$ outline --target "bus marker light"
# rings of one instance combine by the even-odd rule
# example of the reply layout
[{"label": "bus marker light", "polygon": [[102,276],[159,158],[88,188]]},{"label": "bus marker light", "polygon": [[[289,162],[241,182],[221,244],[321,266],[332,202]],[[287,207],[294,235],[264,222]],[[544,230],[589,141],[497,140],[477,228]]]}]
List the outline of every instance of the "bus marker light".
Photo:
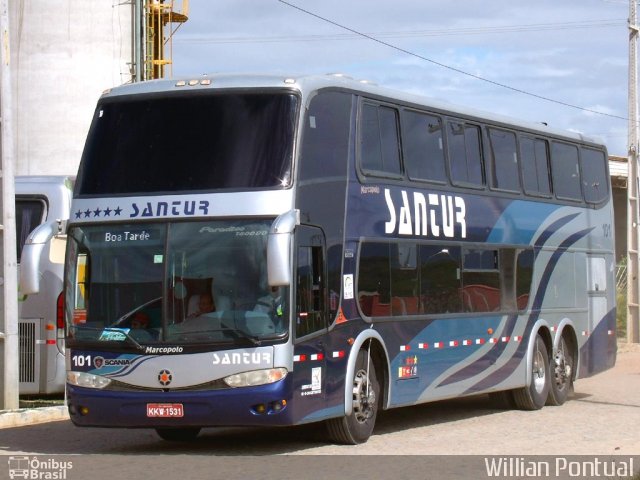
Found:
[{"label": "bus marker light", "polygon": [[419,349],[428,349],[428,343],[419,343],[418,346]]},{"label": "bus marker light", "polygon": [[462,344],[464,345],[462,346],[468,346],[472,344],[472,341],[470,340],[463,340]]},{"label": "bus marker light", "polygon": [[459,342],[456,340],[452,340],[454,341],[450,341],[449,344],[450,347],[455,347],[459,346]]},{"label": "bus marker light", "polygon": [[516,336],[512,338],[515,340],[513,341],[520,342],[522,341],[522,336]]},{"label": "bus marker light", "polygon": [[55,330],[55,326],[52,324],[48,323],[47,325],[46,323],[46,330],[51,331]]},{"label": "bus marker light", "polygon": [[79,409],[79,413],[84,416],[88,415],[89,413],[89,408],[84,406],[81,406]]},{"label": "bus marker light", "polygon": [[176,82],[175,86],[180,87],[181,87],[186,85],[186,81],[182,80],[180,80]]},{"label": "bus marker light", "polygon": [[489,343],[493,344],[498,343],[499,339],[497,338],[490,338]]},{"label": "bus marker light", "polygon": [[349,345],[353,345],[355,341],[356,340],[352,337],[348,339],[347,342]]},{"label": "bus marker light", "polygon": [[493,334],[493,330],[492,328],[488,328],[487,331],[487,332],[489,335]]},{"label": "bus marker light", "polygon": [[506,342],[505,343],[509,341],[510,339],[510,337],[506,336],[507,337],[502,337],[502,342]]},{"label": "bus marker light", "polygon": [[193,80],[189,80],[188,85],[190,86],[194,86],[199,84],[199,81],[196,79],[191,79]]},{"label": "bus marker light", "polygon": [[481,345],[485,343],[485,340],[482,338],[476,339],[476,342],[474,342],[478,345]]},{"label": "bus marker light", "polygon": [[410,349],[410,345],[401,345],[400,347],[400,351],[409,351]]},{"label": "bus marker light", "polygon": [[211,83],[211,79],[202,79],[200,82],[201,85],[210,85]]},{"label": "bus marker light", "polygon": [[343,351],[336,351],[332,352],[332,357],[335,358],[342,358],[345,356],[345,352]]},{"label": "bus marker light", "polygon": [[264,414],[266,411],[266,406],[263,404],[259,404],[255,406],[254,405],[253,409],[256,413],[260,414]]},{"label": "bus marker light", "polygon": [[439,349],[439,348],[443,348],[443,342],[435,342],[434,344],[434,348]]}]

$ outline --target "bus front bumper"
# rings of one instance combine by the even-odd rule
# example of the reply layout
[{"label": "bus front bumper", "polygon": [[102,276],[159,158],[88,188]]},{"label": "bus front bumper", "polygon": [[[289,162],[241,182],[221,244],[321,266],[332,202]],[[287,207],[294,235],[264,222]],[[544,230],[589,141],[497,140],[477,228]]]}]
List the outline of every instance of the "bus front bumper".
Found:
[{"label": "bus front bumper", "polygon": [[202,391],[112,391],[80,387],[67,384],[67,400],[71,421],[78,426],[141,428],[239,426],[266,426],[289,425],[294,423],[290,402],[292,390],[289,377],[272,384],[253,387],[233,388]]}]

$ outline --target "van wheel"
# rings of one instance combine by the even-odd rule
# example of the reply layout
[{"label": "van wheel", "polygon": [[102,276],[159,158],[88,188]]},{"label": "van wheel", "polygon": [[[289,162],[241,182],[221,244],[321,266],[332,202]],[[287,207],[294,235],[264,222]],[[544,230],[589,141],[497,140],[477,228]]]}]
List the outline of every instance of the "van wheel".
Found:
[{"label": "van wheel", "polygon": [[156,432],[162,439],[167,441],[184,442],[191,441],[195,439],[198,435],[201,429],[202,428],[196,427],[188,427],[184,428],[155,428]]},{"label": "van wheel", "polygon": [[517,407],[524,410],[537,410],[542,408],[545,404],[551,387],[549,365],[549,359],[546,346],[542,338],[538,334],[535,341],[531,364],[529,367],[531,370],[531,379],[529,385],[513,391],[513,398]]},{"label": "van wheel", "polygon": [[564,404],[573,387],[573,380],[575,364],[575,359],[573,350],[565,340],[564,335],[558,344],[558,348],[555,353],[552,360],[551,371],[552,375],[550,392],[547,401],[547,405],[558,406]]},{"label": "van wheel", "polygon": [[353,381],[352,393],[352,411],[350,415],[328,420],[326,423],[330,439],[337,443],[354,445],[366,442],[372,434],[378,412],[380,389],[373,361],[366,350],[362,349],[358,353]]}]

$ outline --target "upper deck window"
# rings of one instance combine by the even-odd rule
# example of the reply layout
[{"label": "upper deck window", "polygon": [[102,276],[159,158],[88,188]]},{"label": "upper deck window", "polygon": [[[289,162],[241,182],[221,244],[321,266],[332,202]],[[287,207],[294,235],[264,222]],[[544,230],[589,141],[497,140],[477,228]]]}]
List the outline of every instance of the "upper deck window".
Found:
[{"label": "upper deck window", "polygon": [[447,181],[443,143],[442,123],[439,117],[418,112],[406,110],[402,112],[402,124],[405,167],[410,179],[431,181],[444,183]]},{"label": "upper deck window", "polygon": [[290,93],[208,93],[202,94],[125,97],[101,102],[97,107],[82,158],[76,192],[78,196],[99,195],[141,194],[228,189],[283,188],[290,186],[292,157],[298,98]]},{"label": "upper deck window", "polygon": [[583,178],[583,185],[585,200],[590,203],[598,203],[604,200],[608,197],[608,186],[609,182],[607,172],[607,160],[603,151],[596,150],[588,148],[581,148],[581,163]]},{"label": "upper deck window", "polygon": [[551,160],[552,160],[553,186],[558,198],[581,201],[582,199],[580,175],[578,160],[578,149],[576,146],[557,142],[553,142]]},{"label": "upper deck window", "polygon": [[380,176],[390,176],[397,177],[401,175],[400,156],[400,148],[397,111],[392,108],[378,105],[364,104],[362,108],[360,128],[360,152],[361,166],[365,173]]},{"label": "upper deck window", "polygon": [[545,140],[523,136],[520,138],[521,166],[525,192],[530,195],[549,197],[551,194],[551,189],[549,171],[549,165],[548,142]]},{"label": "upper deck window", "polygon": [[518,160],[515,133],[491,128],[489,133],[493,162],[491,171],[492,177],[492,187],[499,189],[520,192],[520,184],[518,166]]},{"label": "upper deck window", "polygon": [[465,186],[484,186],[482,154],[481,149],[480,130],[478,126],[456,121],[449,121],[447,124],[447,137],[449,153],[449,161],[451,174],[451,178],[454,184]]}]

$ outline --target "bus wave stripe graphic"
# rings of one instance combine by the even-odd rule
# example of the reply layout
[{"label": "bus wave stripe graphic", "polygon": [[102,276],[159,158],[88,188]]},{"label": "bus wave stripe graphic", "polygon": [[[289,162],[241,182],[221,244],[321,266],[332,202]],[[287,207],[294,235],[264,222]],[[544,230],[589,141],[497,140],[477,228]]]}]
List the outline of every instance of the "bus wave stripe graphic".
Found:
[{"label": "bus wave stripe graphic", "polygon": [[[470,379],[485,370],[488,362],[497,360],[502,354],[506,348],[507,343],[499,342],[489,349],[483,356],[476,360],[471,364],[457,371],[447,378],[440,382],[436,388]],[[579,212],[575,214],[567,215],[555,221],[545,229],[534,243],[537,248],[545,244],[552,235],[558,231],[558,229],[567,224],[578,216]],[[507,336],[511,337],[515,328],[517,322],[518,314],[509,316],[499,336],[500,337]],[[519,345],[514,354],[507,362],[505,366],[509,365],[509,371],[512,371],[511,363],[514,357],[518,359],[525,342],[519,342]],[[547,279],[544,283],[544,288],[539,288],[534,303],[535,306],[538,297],[543,298],[541,294],[546,289]],[[476,389],[477,384],[465,392],[468,393]],[[525,331],[534,323],[529,320]],[[551,275],[552,269],[548,275]]]},{"label": "bus wave stripe graphic", "polygon": [[[551,257],[545,269],[535,298],[532,307],[534,311],[530,316],[525,327],[525,332],[530,332],[539,317],[542,300],[546,291],[552,274],[559,259],[567,250],[572,245],[595,229],[592,227],[575,233],[562,242],[554,252]],[[498,384],[508,377],[512,373],[514,366],[514,362],[519,363],[528,345],[526,342],[520,342],[517,349],[508,361],[501,367],[484,379],[474,385],[465,392],[466,394]]]}]

